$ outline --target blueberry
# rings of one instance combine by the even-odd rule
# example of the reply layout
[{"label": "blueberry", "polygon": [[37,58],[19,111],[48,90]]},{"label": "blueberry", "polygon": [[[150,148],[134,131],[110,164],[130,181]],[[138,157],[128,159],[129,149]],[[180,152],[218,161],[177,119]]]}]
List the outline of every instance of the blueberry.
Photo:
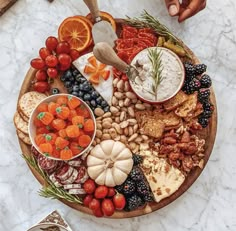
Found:
[{"label": "blueberry", "polygon": [[55,94],[59,94],[60,92],[58,88],[52,88],[51,93],[52,91],[53,96]]},{"label": "blueberry", "polygon": [[94,90],[93,92],[92,90],[91,96],[93,99],[97,99],[99,97],[99,93],[98,92]]},{"label": "blueberry", "polygon": [[68,80],[72,77],[72,73],[71,70],[67,70],[64,74],[66,80]]},{"label": "blueberry", "polygon": [[110,107],[108,106],[103,109],[105,113],[106,112],[109,112],[110,111]]},{"label": "blueberry", "polygon": [[83,98],[84,97],[84,93],[82,91],[78,91],[78,97]]},{"label": "blueberry", "polygon": [[66,81],[64,84],[65,87],[68,88],[72,87],[73,84],[69,81]]},{"label": "blueberry", "polygon": [[95,108],[97,105],[95,100],[91,100],[90,102],[91,106]]},{"label": "blueberry", "polygon": [[73,76],[77,76],[79,73],[80,72],[79,71],[77,69],[73,70],[73,74],[72,72]]},{"label": "blueberry", "polygon": [[73,91],[71,94],[75,96],[79,97],[79,93],[77,91]]},{"label": "blueberry", "polygon": [[103,107],[107,107],[108,105],[106,101],[104,100],[103,100],[100,105]]},{"label": "blueberry", "polygon": [[96,100],[97,104],[101,104],[103,100],[101,96],[99,96]]},{"label": "blueberry", "polygon": [[84,96],[84,100],[87,101],[91,100],[91,95],[89,94],[85,94]]},{"label": "blueberry", "polygon": [[90,101],[85,101],[86,104],[90,106],[90,104],[91,106]]},{"label": "blueberry", "polygon": [[78,85],[74,85],[73,87],[73,91],[78,92],[79,90],[79,86]]},{"label": "blueberry", "polygon": [[83,86],[83,90],[86,92],[89,92],[91,88],[91,87],[87,84]]},{"label": "blueberry", "polygon": [[62,76],[61,74],[60,80],[63,82],[67,81],[66,80],[65,74],[63,74]]},{"label": "blueberry", "polygon": [[86,81],[86,80],[83,76],[79,74],[80,75],[76,75],[75,80],[79,82],[80,84]]},{"label": "blueberry", "polygon": [[74,82],[75,80],[74,76],[71,75],[68,79],[69,81]]}]

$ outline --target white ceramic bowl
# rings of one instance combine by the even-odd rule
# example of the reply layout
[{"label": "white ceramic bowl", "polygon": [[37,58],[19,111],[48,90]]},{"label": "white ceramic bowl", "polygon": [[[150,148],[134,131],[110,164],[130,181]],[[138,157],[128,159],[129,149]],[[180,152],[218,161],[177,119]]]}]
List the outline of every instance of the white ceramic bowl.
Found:
[{"label": "white ceramic bowl", "polygon": [[27,230],[28,231],[42,231],[42,229],[44,229],[55,226],[56,227],[57,227],[59,231],[68,231],[68,229],[67,229],[62,226],[58,224],[50,223],[41,223],[43,224],[38,224],[34,226]]},{"label": "white ceramic bowl", "polygon": [[[159,85],[163,88],[162,92],[166,95],[164,96],[158,100],[147,98],[142,93],[141,95],[141,90],[137,90],[134,83],[133,82],[129,80],[131,88],[138,97],[139,98],[143,101],[152,104],[156,104],[163,103],[174,97],[181,89],[184,83],[185,77],[185,70],[182,62],[178,56],[175,53],[168,49],[161,47],[151,47],[143,50],[136,55],[133,59],[131,63],[131,65],[135,65],[136,61],[139,60],[148,60],[148,50],[151,49],[156,49],[161,52],[162,52],[162,56],[166,57],[166,63],[162,66],[166,67],[164,69],[165,73],[169,73],[166,76],[169,76],[169,79],[163,80],[163,82]],[[169,75],[171,69],[170,66],[176,65],[176,70],[178,70],[177,74],[180,75],[177,77],[171,77],[170,74]],[[178,82],[179,83],[175,85],[177,86],[172,87],[171,81],[173,81],[173,78],[176,78]],[[170,93],[166,94],[169,88],[170,89]],[[143,89],[143,85],[141,85],[140,89]],[[150,78],[152,77],[145,76],[146,79],[146,77]]]},{"label": "white ceramic bowl", "polygon": [[[36,110],[39,105],[43,103],[56,102],[57,98],[61,96],[71,96],[79,99],[82,103],[88,110],[93,121],[95,126],[95,129],[93,135],[92,135],[90,144],[86,147],[83,151],[69,159],[70,160],[74,159],[88,152],[89,151],[96,134],[96,121],[93,113],[89,106],[81,99],[78,97],[68,94],[59,94],[55,95],[52,95],[42,100],[35,108],[31,114],[29,122],[29,126],[28,128],[29,132],[29,136],[32,144],[36,149],[39,153],[43,155],[39,149],[38,145],[35,143],[35,139],[34,139],[36,135],[36,128],[33,122],[34,120],[34,119],[38,113],[37,110]],[[45,156],[51,159],[62,161],[62,159],[53,157],[51,156]]]}]

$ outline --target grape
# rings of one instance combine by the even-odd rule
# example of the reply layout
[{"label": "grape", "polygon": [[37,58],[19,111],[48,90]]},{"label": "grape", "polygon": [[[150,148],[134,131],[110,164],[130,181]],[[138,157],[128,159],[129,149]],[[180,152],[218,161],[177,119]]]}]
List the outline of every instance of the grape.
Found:
[{"label": "grape", "polygon": [[50,55],[51,55],[51,52],[46,48],[44,47],[40,49],[39,52],[40,57],[44,60]]},{"label": "grape", "polygon": [[56,48],[56,52],[58,55],[63,53],[65,54],[69,54],[70,52],[70,46],[68,42],[64,41],[63,42],[59,42]]},{"label": "grape", "polygon": [[56,56],[54,55],[49,55],[45,60],[46,65],[49,67],[54,67],[58,64],[58,60]]},{"label": "grape", "polygon": [[46,81],[47,79],[47,74],[45,70],[39,70],[37,71],[35,76],[37,81]]},{"label": "grape", "polygon": [[58,74],[58,72],[56,68],[48,68],[47,73],[50,78],[56,78]]},{"label": "grape", "polygon": [[34,68],[39,70],[44,68],[45,66],[45,62],[40,58],[36,58],[32,60],[31,61],[31,66]]},{"label": "grape", "polygon": [[62,67],[63,66],[70,66],[72,61],[70,56],[67,54],[61,54],[58,56],[58,60]]},{"label": "grape", "polygon": [[58,44],[58,41],[56,37],[51,36],[49,37],[48,37],[45,43],[47,48],[51,51],[55,50]]}]

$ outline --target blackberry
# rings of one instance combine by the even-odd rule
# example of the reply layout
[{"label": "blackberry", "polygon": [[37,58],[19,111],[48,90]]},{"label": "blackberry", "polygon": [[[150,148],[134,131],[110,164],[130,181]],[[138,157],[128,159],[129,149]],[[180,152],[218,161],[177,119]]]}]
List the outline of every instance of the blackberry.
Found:
[{"label": "blackberry", "polygon": [[205,74],[206,75],[204,75],[200,78],[200,82],[202,87],[207,88],[211,87],[212,83],[210,76]]},{"label": "blackberry", "polygon": [[123,193],[123,185],[119,185],[114,188],[120,193]]},{"label": "blackberry", "polygon": [[185,71],[185,72],[187,76],[190,75],[194,75],[195,73],[195,69],[194,65],[188,62],[186,62],[184,63]]},{"label": "blackberry", "polygon": [[127,198],[126,203],[126,205],[124,209],[127,211],[131,211],[136,209],[142,205],[143,205],[143,202],[141,198],[137,195],[132,195],[131,197]]},{"label": "blackberry", "polygon": [[142,196],[147,195],[149,195],[149,187],[145,181],[140,181],[142,182],[138,182],[136,185],[136,190],[138,194]]},{"label": "blackberry", "polygon": [[130,173],[130,178],[135,181],[142,181],[144,178],[142,170],[137,166],[133,167],[132,171]]},{"label": "blackberry", "polygon": [[129,179],[127,180],[123,183],[123,193],[126,195],[131,195],[135,192],[136,188],[135,183],[133,180]]},{"label": "blackberry", "polygon": [[199,124],[204,128],[206,128],[207,127],[209,122],[208,119],[202,116],[199,116],[198,119]]},{"label": "blackberry", "polygon": [[210,90],[208,89],[200,89],[198,93],[198,98],[199,102],[203,103],[208,101],[210,96]]},{"label": "blackberry", "polygon": [[135,154],[133,154],[132,159],[133,157],[133,161],[135,166],[141,164],[143,161],[143,157],[139,155]]},{"label": "blackberry", "polygon": [[150,192],[147,194],[142,196],[143,201],[146,202],[153,202],[154,200],[154,198],[151,192]]},{"label": "blackberry", "polygon": [[199,90],[201,85],[199,80],[195,78],[194,79],[190,81],[186,81],[182,89],[186,94],[192,94],[196,91]]},{"label": "blackberry", "polygon": [[204,73],[205,71],[206,73],[207,66],[204,64],[199,64],[195,65],[195,73],[196,75],[200,75]]},{"label": "blackberry", "polygon": [[206,110],[204,111],[203,112],[200,116],[204,117],[208,119],[211,118],[213,111]]},{"label": "blackberry", "polygon": [[203,105],[203,110],[206,111],[214,111],[214,106],[208,101],[206,102],[204,102]]}]

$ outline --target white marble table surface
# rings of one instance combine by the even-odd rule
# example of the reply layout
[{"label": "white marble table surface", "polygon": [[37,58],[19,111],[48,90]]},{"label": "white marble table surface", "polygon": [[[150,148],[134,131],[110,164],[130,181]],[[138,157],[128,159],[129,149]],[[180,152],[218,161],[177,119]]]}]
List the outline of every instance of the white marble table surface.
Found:
[{"label": "white marble table surface", "polygon": [[0,111],[1,115],[0,128],[0,231],[24,231],[44,216],[55,209],[59,209],[75,231],[94,230],[98,231],[117,230],[124,230],[147,231],[151,230],[200,231],[236,231],[236,225],[236,134],[236,13],[236,2],[232,0],[209,0],[207,8],[202,12],[193,18],[180,25],[168,16],[163,0],[100,0],[99,2],[102,10],[109,11],[114,17],[138,16],[144,8],[160,19],[185,42],[208,67],[208,71],[213,80],[218,104],[218,114],[219,122],[217,138],[212,155],[203,173],[190,189],[178,199],[167,207],[148,215],[131,219],[118,220],[100,219],[75,211],[57,201],[51,201],[38,196],[39,184],[29,170],[25,162],[21,157],[21,151],[19,147],[12,119],[16,106],[16,102],[21,85],[29,65],[30,60],[36,56],[39,48],[43,46],[44,41],[47,36],[57,34],[57,27],[64,18],[77,14],[87,15],[88,11],[81,0],[56,0],[51,4],[44,0],[20,0],[0,18]]}]

